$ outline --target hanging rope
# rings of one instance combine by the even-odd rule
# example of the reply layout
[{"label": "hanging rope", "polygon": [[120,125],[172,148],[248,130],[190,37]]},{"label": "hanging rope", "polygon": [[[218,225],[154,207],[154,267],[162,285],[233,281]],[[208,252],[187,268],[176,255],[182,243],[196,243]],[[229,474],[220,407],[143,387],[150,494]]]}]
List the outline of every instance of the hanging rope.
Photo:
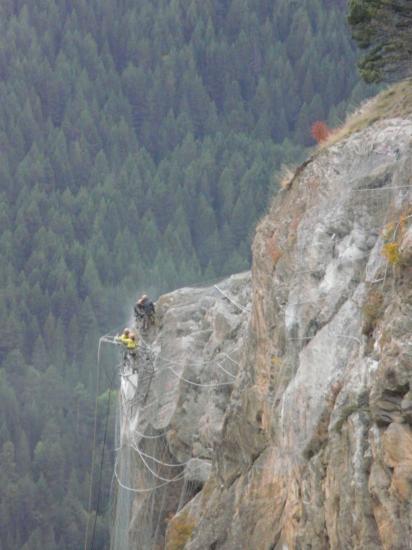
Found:
[{"label": "hanging rope", "polygon": [[236,375],[233,374],[227,370],[222,366],[220,362],[217,362],[216,365],[219,368],[226,374],[230,376],[231,378],[236,379]]},{"label": "hanging rope", "polygon": [[[149,465],[146,461],[143,455],[145,455],[139,449],[131,444],[129,446],[138,453],[139,456],[144,465],[149,472],[156,478],[162,481],[168,481],[166,482],[172,481],[175,479],[173,478],[165,478],[157,474]],[[155,461],[161,464],[161,461]],[[181,464],[176,466],[181,467]],[[149,457],[152,458],[154,457]]]},{"label": "hanging rope", "polygon": [[158,489],[167,485],[171,483],[176,482],[184,478],[184,472],[180,473],[176,477],[154,487],[143,489],[138,489],[129,487],[122,483],[120,479],[117,470],[117,466],[118,462],[116,458],[114,470],[115,477],[120,487],[125,490],[135,493],[148,493]]},{"label": "hanging rope", "polygon": [[106,418],[104,435],[103,442],[98,481],[98,490],[96,506],[96,510],[94,520],[90,550],[93,550],[98,512],[99,508],[101,492],[102,471],[103,469],[106,442],[108,430],[108,426],[110,414],[110,410],[111,396],[113,384],[115,378],[116,370],[114,370],[111,381],[109,389],[109,393],[106,414]]},{"label": "hanging rope", "polygon": [[198,387],[210,387],[208,388],[215,387],[226,386],[233,385],[233,382],[227,382],[217,383],[207,384],[197,383],[185,378],[175,371],[172,366],[166,367],[166,369],[168,369],[178,378],[188,384]]},{"label": "hanging rope", "polygon": [[[157,485],[143,489],[131,487],[126,484],[120,479],[119,470],[121,448],[116,449],[117,453],[113,475],[120,488],[133,493],[148,493],[153,492],[166,486],[184,479],[184,471],[170,478],[160,474],[161,470],[154,468],[151,464],[157,465],[161,468],[178,468],[182,469],[189,463],[191,459],[181,463],[170,463],[160,459],[152,453],[147,453],[141,450],[137,442],[138,438],[161,443],[168,431],[158,434],[146,435],[138,430],[133,424],[139,423],[137,414],[154,406],[159,406],[160,400],[176,394],[176,388],[162,394],[160,398],[155,399],[151,402],[137,409],[135,415],[130,408],[123,392],[121,392],[121,402],[127,424],[131,427],[127,430],[132,433],[132,442],[126,446],[137,453],[145,469],[155,478],[162,482]],[[159,353],[155,359],[162,361],[167,365],[163,368],[153,372],[153,376],[158,377],[168,369],[178,378],[187,384],[199,387],[210,388],[233,385],[233,381],[227,382],[199,383],[180,375],[174,367],[183,363],[172,361]],[[222,359],[211,363],[232,379],[237,376],[225,368]],[[99,341],[99,356],[102,343],[118,344],[114,336],[106,333]],[[139,347],[153,356],[152,347],[140,336],[139,341]],[[137,386],[126,373],[121,373],[122,379],[131,384],[136,392],[141,383],[139,375]],[[239,363],[223,352],[222,356],[238,367]],[[223,293],[238,309],[247,310],[232,300]],[[98,505],[96,508],[95,525],[98,511]],[[103,470],[101,465],[100,475]],[[208,365],[204,361],[202,365]],[[222,293],[221,288],[217,289]]]},{"label": "hanging rope", "polygon": [[[236,361],[230,356],[227,354],[223,352],[219,353],[229,360],[233,363],[239,367],[240,367],[240,363]],[[238,349],[237,347],[236,349]]]},{"label": "hanging rope", "polygon": [[152,460],[158,464],[164,466],[172,468],[175,467],[181,467],[187,465],[190,461],[191,459],[181,463],[174,463],[172,464],[161,461],[152,456],[145,453],[139,449],[137,445],[130,444],[130,447],[140,454],[138,455],[144,456],[144,457]]},{"label": "hanging rope", "polygon": [[94,415],[93,439],[92,450],[92,458],[90,480],[88,503],[88,517],[86,525],[86,529],[84,543],[84,550],[87,550],[89,531],[90,517],[92,505],[93,485],[95,462],[96,443],[97,429],[97,414],[98,402],[100,379],[100,341],[99,343],[98,355],[97,362],[96,385],[96,393]]}]

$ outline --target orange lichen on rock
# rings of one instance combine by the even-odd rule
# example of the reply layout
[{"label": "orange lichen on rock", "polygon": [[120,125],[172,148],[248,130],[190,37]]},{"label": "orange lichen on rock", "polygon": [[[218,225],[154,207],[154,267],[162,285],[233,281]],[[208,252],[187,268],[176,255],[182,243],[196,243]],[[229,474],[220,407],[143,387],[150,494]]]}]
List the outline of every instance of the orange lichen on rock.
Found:
[{"label": "orange lichen on rock", "polygon": [[391,488],[391,492],[402,501],[408,501],[412,495],[412,431],[410,427],[404,424],[392,423],[386,431],[383,437],[384,460],[386,465],[393,470]]},{"label": "orange lichen on rock", "polygon": [[282,250],[278,247],[275,236],[273,234],[266,242],[266,248],[268,256],[271,258],[274,267],[282,255]]}]

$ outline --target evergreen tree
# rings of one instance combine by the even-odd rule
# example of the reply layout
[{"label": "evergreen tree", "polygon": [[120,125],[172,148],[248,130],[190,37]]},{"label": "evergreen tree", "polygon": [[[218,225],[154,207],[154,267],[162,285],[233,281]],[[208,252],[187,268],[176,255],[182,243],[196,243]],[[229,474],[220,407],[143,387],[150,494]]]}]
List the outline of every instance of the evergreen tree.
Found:
[{"label": "evergreen tree", "polygon": [[353,35],[361,48],[367,50],[359,65],[362,76],[368,82],[374,82],[396,80],[412,76],[412,65],[410,61],[412,44],[412,7],[407,0],[349,0],[349,22],[352,28]]}]

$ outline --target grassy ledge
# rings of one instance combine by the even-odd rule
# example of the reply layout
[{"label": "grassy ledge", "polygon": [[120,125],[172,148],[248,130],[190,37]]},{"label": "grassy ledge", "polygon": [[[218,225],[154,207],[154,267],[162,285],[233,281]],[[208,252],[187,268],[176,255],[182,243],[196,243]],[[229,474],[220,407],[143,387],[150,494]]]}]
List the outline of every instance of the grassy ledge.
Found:
[{"label": "grassy ledge", "polygon": [[363,130],[377,121],[390,118],[405,117],[412,114],[412,80],[408,79],[390,87],[383,91],[373,98],[367,101],[358,109],[348,117],[346,121],[339,127],[332,131],[329,137],[318,145],[320,150],[335,144],[345,138],[358,131]]}]

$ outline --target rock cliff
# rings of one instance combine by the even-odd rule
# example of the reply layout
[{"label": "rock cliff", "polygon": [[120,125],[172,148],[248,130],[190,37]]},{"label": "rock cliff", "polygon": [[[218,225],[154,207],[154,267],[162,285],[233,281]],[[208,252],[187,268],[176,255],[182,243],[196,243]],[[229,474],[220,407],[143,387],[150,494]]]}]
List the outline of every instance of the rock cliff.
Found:
[{"label": "rock cliff", "polygon": [[133,373],[130,367],[123,371],[121,381],[118,444],[115,472],[118,484],[114,525],[111,548],[115,550],[163,548],[167,520],[199,491],[210,476],[215,447],[220,440],[224,415],[238,374],[241,349],[250,315],[250,272],[233,276],[210,287],[181,289],[161,297],[156,304],[156,325],[144,338],[137,361],[138,373]]},{"label": "rock cliff", "polygon": [[[209,388],[192,386],[170,374],[157,380],[157,407],[141,426],[164,431],[166,452],[182,465],[182,479],[193,479],[198,484],[182,498],[179,490],[180,505],[171,505],[164,545],[170,550],[307,549],[411,549],[412,532],[412,118],[385,118],[318,152],[296,171],[286,190],[281,191],[257,229],[253,250],[250,316],[248,312],[248,284],[246,274],[225,283],[226,292],[234,298],[232,304],[215,289],[183,290],[160,299],[161,327],[152,346],[156,354],[176,363],[177,374],[194,381],[210,383],[210,371],[192,366],[198,360],[218,363],[236,379],[221,370],[212,374],[215,382],[235,382],[227,387],[216,386],[211,397]],[[134,504],[132,530],[138,531],[139,504]]]}]

